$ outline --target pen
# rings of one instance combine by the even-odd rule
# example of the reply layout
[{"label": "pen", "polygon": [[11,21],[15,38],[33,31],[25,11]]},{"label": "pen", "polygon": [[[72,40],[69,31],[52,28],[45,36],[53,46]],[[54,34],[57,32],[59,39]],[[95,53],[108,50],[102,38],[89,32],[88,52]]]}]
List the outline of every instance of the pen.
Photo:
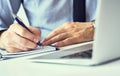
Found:
[{"label": "pen", "polygon": [[[17,15],[13,14],[12,14],[14,18],[19,24],[25,28],[30,32],[32,33],[32,32],[22,21]],[[49,46],[57,48],[55,49],[58,50],[59,50],[59,48],[53,45],[49,45]],[[36,44],[40,46],[43,44],[40,42],[40,41]]]}]

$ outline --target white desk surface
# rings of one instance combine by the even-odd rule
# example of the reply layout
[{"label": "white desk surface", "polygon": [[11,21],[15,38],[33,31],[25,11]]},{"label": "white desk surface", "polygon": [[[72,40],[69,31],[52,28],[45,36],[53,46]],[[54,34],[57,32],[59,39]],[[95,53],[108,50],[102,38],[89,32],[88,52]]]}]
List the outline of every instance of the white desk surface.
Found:
[{"label": "white desk surface", "polygon": [[0,76],[120,76],[120,60],[117,60],[113,62],[108,63],[103,65],[95,66],[75,66],[65,65],[51,64],[37,63],[33,63],[25,59],[28,57],[21,57],[23,58],[18,58],[2,61],[0,61]]}]

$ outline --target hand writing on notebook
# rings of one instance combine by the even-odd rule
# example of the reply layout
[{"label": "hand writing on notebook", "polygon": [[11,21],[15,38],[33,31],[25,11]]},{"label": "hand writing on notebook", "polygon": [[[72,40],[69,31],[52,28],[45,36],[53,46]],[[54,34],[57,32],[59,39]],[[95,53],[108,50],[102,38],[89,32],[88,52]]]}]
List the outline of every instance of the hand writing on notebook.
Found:
[{"label": "hand writing on notebook", "polygon": [[40,35],[41,33],[39,29],[35,28],[30,26],[31,27],[28,27],[33,33],[30,32],[26,29],[20,25],[18,24],[12,24],[8,29],[1,34],[0,41],[0,48],[7,50],[9,52],[17,52],[26,51],[31,49],[35,49],[37,47],[37,43],[40,39]]},{"label": "hand writing on notebook", "polygon": [[[51,32],[51,34],[50,34],[44,39],[42,44],[45,45],[47,45],[55,43],[56,46],[64,46],[76,43],[80,43],[81,42],[93,40],[94,30],[92,23],[92,22],[81,23],[79,22],[68,22],[64,24]],[[37,43],[40,39],[40,35],[41,33],[39,29],[32,27],[27,27],[34,33],[32,33],[20,25],[18,24],[13,24],[8,28],[9,29],[5,31],[1,34],[0,43],[0,48],[6,49],[9,52],[17,52],[26,51],[31,49],[35,49],[37,47]]]},{"label": "hand writing on notebook", "polygon": [[93,24],[92,22],[68,22],[66,23],[65,23],[61,26],[51,32],[43,41],[43,45],[54,44],[59,47],[68,45],[82,42],[93,40],[94,30],[92,23]]}]

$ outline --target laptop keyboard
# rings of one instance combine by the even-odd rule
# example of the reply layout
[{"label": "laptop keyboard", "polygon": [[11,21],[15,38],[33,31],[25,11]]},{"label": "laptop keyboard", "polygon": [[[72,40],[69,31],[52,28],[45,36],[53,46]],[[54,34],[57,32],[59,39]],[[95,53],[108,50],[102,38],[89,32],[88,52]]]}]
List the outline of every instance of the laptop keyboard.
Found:
[{"label": "laptop keyboard", "polygon": [[76,58],[74,59],[79,58],[91,58],[92,56],[92,50],[88,50],[88,51],[77,53],[65,56],[61,57],[62,59],[64,58],[67,59],[65,58],[72,59]]}]

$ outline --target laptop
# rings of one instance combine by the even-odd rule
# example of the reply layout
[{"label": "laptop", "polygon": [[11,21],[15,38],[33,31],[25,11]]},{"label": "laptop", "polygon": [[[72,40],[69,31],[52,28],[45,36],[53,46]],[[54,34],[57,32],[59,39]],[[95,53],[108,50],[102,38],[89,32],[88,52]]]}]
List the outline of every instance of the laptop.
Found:
[{"label": "laptop", "polygon": [[[119,10],[120,5],[120,1],[118,0],[99,0],[98,7],[98,11],[96,20],[95,25],[96,25],[95,32],[94,40],[93,42],[83,43],[83,46],[81,42],[81,46],[78,47],[73,49],[61,50],[46,54],[47,55],[38,55],[35,57],[29,59],[33,61],[33,62],[40,63],[60,64],[78,65],[96,65],[108,62],[113,60],[118,59],[120,58],[120,45],[119,47],[120,41],[120,33],[119,35],[120,29],[120,12],[120,8]],[[74,54],[72,53],[74,50]],[[83,57],[81,56],[82,54],[83,56]]]}]

